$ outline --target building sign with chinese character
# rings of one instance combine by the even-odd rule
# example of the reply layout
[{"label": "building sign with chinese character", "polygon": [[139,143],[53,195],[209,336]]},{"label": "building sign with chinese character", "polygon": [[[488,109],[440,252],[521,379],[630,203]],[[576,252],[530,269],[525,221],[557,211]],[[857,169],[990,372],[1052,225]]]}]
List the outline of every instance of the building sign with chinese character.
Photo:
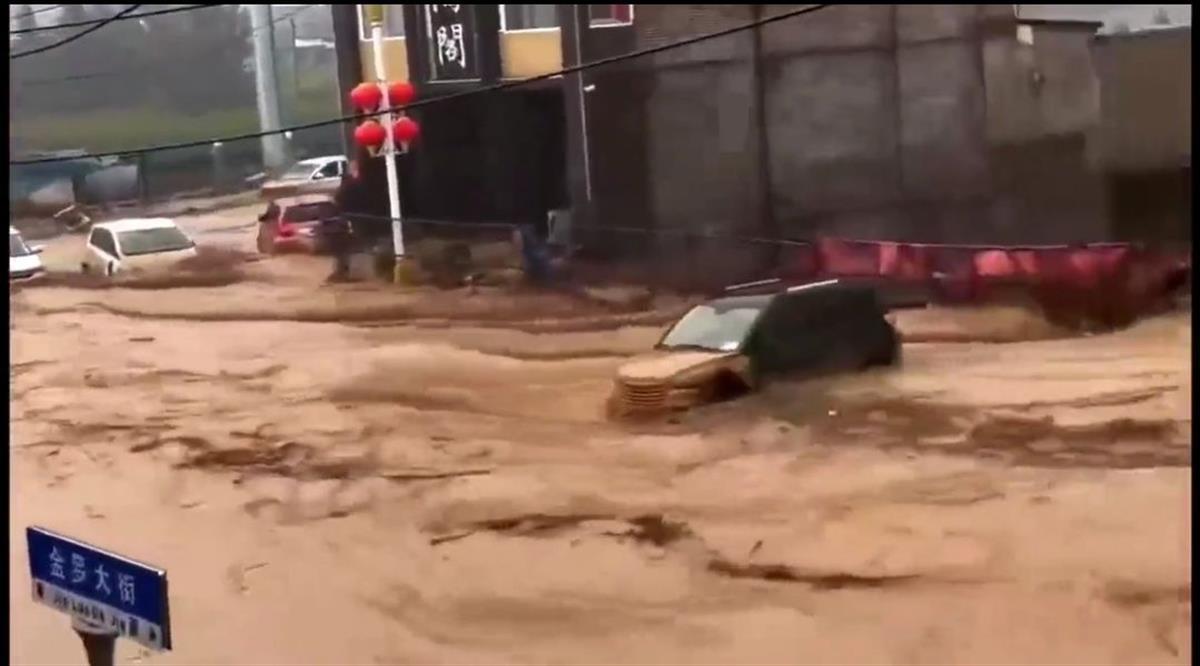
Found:
[{"label": "building sign with chinese character", "polygon": [[154,650],[171,650],[166,572],[36,527],[29,527],[26,531],[34,600],[63,612],[78,621],[99,631],[110,631],[126,637]]},{"label": "building sign with chinese character", "polygon": [[476,7],[472,5],[424,5],[430,50],[430,81],[476,80],[481,77],[476,46]]}]

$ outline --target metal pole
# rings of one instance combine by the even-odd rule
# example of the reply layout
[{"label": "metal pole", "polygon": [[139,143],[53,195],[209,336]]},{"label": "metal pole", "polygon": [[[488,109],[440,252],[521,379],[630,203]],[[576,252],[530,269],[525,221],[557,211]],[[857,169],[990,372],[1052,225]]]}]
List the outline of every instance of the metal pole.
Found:
[{"label": "metal pole", "polygon": [[[590,205],[593,195],[590,162],[589,138],[586,107],[587,103],[586,88],[582,71],[578,71],[574,75],[579,102],[581,119],[582,157],[584,169],[585,191],[586,200]],[[583,55],[581,49],[581,22],[580,5],[575,4],[573,8],[573,14],[575,25],[574,35],[575,47],[575,66],[581,65],[583,61]]]},{"label": "metal pole", "polygon": [[[278,88],[276,79],[275,56],[273,45],[273,28],[271,24],[271,9],[269,5],[250,5],[251,26],[253,31],[253,39],[257,101],[261,131],[278,131],[282,125],[278,100]],[[286,165],[286,149],[283,137],[277,133],[262,137],[263,162],[266,170],[277,170]]]},{"label": "metal pole", "polygon": [[117,634],[90,626],[82,621],[72,621],[73,628],[82,641],[87,656],[88,666],[114,666],[115,658],[115,647]]},{"label": "metal pole", "polygon": [[298,70],[296,25],[294,18],[289,18],[291,40],[290,59],[291,59],[292,97],[292,106],[291,121],[298,122],[299,115],[300,93],[300,86]]},{"label": "metal pole", "polygon": [[[405,256],[397,171],[395,161],[395,152],[392,122],[392,113],[381,118],[386,132],[384,155],[386,171],[395,263],[394,276],[395,281],[400,281],[401,271],[401,264]],[[384,5],[369,5],[368,9],[372,30],[372,40],[375,75],[382,92],[382,106],[390,109],[390,103],[386,75],[386,67],[383,50],[383,27]]]}]

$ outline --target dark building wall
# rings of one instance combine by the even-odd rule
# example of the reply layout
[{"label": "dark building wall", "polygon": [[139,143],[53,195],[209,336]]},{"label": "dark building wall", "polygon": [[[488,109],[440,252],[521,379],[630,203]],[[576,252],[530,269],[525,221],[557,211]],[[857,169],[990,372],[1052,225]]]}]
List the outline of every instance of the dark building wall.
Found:
[{"label": "dark building wall", "polygon": [[[1081,30],[1048,36],[1035,63],[1049,76],[1047,95],[1012,101],[1000,87],[994,104],[992,87],[1024,74],[1003,73],[1004,59],[986,62],[988,47],[1015,42],[1017,23],[1010,6],[972,5],[840,5],[729,36],[644,58],[612,85],[641,96],[646,192],[641,205],[610,205],[602,221],[637,219],[652,228],[801,239],[830,235],[868,239],[956,243],[1020,243],[1101,240],[1108,235],[1102,180],[1087,169],[1082,134],[1094,114],[1095,82]],[[800,5],[637,5],[633,48],[647,48],[753,21],[759,10],[775,16]],[[617,140],[616,123],[597,119],[589,97],[591,143],[615,144],[635,164],[637,145]],[[993,137],[991,113],[1028,119],[1009,143]],[[749,251],[742,263],[753,264],[760,255]],[[741,244],[725,242],[726,255]]]},{"label": "dark building wall", "polygon": [[1192,71],[1191,28],[1148,31],[1144,33],[1105,36],[1097,40],[1094,47],[1101,88],[1101,126],[1095,137],[1094,156],[1103,170],[1132,172],[1190,166],[1192,117]]},{"label": "dark building wall", "polygon": [[[562,80],[566,112],[567,167],[571,207],[581,228],[581,237],[592,251],[602,254],[625,253],[638,248],[630,242],[631,236],[619,238],[610,233],[588,233],[585,227],[599,225],[645,228],[653,220],[646,201],[650,180],[646,164],[647,129],[645,123],[646,74],[632,61],[570,74]],[[636,48],[633,29],[627,26],[598,29],[588,26],[587,5],[558,5],[564,65],[573,66],[631,52]],[[639,17],[644,6],[638,6]]]},{"label": "dark building wall", "polygon": [[[349,98],[349,91],[363,80],[361,53],[359,48],[358,23],[356,12],[356,5],[330,5],[334,33],[337,77],[339,96],[339,107],[343,116],[351,115],[357,112]],[[344,123],[341,128],[343,137],[344,149],[347,155],[352,155],[355,145],[353,139],[354,124]]]},{"label": "dark building wall", "polygon": [[[728,232],[768,234],[801,239],[820,234],[923,240],[986,234],[986,225],[978,222],[990,191],[984,125],[986,105],[976,30],[976,6],[928,6],[846,5],[780,21],[762,28],[757,53],[754,32],[748,31],[655,56],[647,110],[649,171],[652,175],[651,209],[658,225],[687,225]],[[756,16],[753,6],[639,5],[636,29],[641,47],[749,22]],[[775,4],[763,7],[769,16],[800,7]],[[758,200],[768,191],[771,205],[765,212]]]},{"label": "dark building wall", "polygon": [[1096,40],[1095,49],[1101,88],[1101,126],[1092,135],[1091,158],[1106,175],[1116,239],[1188,243],[1192,237],[1191,172],[1191,27],[1106,36]]}]

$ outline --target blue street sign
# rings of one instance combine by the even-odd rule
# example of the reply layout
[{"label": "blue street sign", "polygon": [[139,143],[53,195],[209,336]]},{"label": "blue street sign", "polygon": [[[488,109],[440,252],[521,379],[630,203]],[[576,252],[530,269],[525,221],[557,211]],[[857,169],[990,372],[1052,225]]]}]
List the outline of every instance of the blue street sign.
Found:
[{"label": "blue street sign", "polygon": [[67,614],[100,632],[110,632],[132,639],[152,650],[171,650],[167,577],[165,571],[36,527],[28,527],[27,539],[34,600]]}]

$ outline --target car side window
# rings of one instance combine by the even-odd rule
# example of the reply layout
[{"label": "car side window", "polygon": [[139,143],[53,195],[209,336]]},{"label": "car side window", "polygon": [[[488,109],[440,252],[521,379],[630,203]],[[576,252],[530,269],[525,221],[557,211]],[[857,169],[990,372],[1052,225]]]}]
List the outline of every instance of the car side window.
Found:
[{"label": "car side window", "polygon": [[317,174],[317,178],[333,178],[339,176],[339,162],[330,162],[322,167]]},{"label": "car side window", "polygon": [[813,365],[818,361],[824,350],[822,325],[819,298],[814,298],[815,294],[786,295],[781,298],[771,323],[769,333],[780,370],[789,371],[805,369]]},{"label": "car side window", "polygon": [[112,257],[117,257],[117,251],[115,241],[110,232],[106,229],[93,229],[91,240],[92,245]]}]

